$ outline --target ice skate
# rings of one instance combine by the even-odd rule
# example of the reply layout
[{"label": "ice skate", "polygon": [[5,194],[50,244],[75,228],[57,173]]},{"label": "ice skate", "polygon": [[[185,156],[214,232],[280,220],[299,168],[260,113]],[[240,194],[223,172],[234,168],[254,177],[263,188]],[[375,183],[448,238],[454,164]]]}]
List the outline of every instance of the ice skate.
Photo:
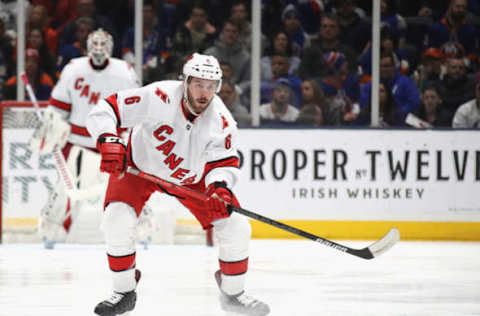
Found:
[{"label": "ice skate", "polygon": [[[133,310],[135,306],[136,302],[137,295],[135,290],[123,293],[114,292],[111,297],[101,302],[96,306],[94,311],[97,315],[104,316],[111,316],[120,315]],[[135,277],[137,285],[141,277],[141,272],[137,269],[135,272]]]},{"label": "ice skate", "polygon": [[220,300],[221,306],[224,311],[239,313],[239,314],[251,316],[264,316],[269,314],[270,310],[269,306],[265,303],[260,301],[245,294],[244,291],[236,295],[229,295],[222,291],[221,286],[221,274],[220,270],[215,272],[215,278],[222,294],[221,293]]}]

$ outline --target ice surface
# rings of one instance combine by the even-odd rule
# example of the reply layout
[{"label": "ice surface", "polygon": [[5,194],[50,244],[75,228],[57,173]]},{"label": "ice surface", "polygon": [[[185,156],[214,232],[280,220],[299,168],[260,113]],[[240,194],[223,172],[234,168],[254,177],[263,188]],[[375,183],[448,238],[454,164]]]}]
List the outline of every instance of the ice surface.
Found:
[{"label": "ice surface", "polygon": [[[250,266],[247,284],[247,293],[270,304],[272,316],[315,315],[349,316],[354,315],[393,315],[444,316],[480,315],[480,243],[444,242],[400,242],[382,256],[369,260],[364,260],[309,241],[299,240],[254,240],[251,245]],[[82,245],[60,244],[53,250],[45,250],[41,244],[0,244],[0,316],[77,316],[94,315],[93,307],[111,294],[111,280],[103,245]],[[164,246],[156,245],[147,250],[137,249],[137,266],[144,273],[138,288],[137,308],[129,315],[168,316],[218,316],[231,315],[220,310],[217,287],[213,275],[217,268],[217,249],[199,245],[177,246],[172,245]],[[372,242],[340,242],[354,248],[363,248]]]}]

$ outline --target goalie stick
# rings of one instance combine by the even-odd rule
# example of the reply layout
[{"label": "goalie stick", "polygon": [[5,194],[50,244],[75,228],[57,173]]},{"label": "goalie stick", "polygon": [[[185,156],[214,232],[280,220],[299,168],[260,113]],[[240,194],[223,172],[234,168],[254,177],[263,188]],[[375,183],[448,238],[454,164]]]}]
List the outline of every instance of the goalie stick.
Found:
[{"label": "goalie stick", "polygon": [[[77,196],[77,190],[75,186],[75,180],[71,174],[68,168],[67,164],[63,155],[60,149],[56,148],[52,153],[55,161],[56,168],[69,196],[74,199],[78,199]],[[30,99],[34,106],[36,115],[40,122],[43,120],[43,119],[37,99],[24,71],[21,75],[22,80],[25,86]]]},{"label": "goalie stick", "polygon": [[[229,210],[243,215],[294,234],[311,240],[332,248],[349,254],[358,257],[365,259],[371,259],[379,256],[391,248],[400,238],[399,231],[395,228],[391,228],[389,232],[379,240],[369,246],[362,249],[355,249],[337,243],[322,237],[318,236],[312,234],[296,228],[261,215],[233,205],[229,205]],[[129,173],[135,175],[159,185],[171,193],[180,195],[184,195],[202,201],[206,200],[207,196],[201,192],[195,191],[186,187],[180,186],[129,166],[126,171]]]}]

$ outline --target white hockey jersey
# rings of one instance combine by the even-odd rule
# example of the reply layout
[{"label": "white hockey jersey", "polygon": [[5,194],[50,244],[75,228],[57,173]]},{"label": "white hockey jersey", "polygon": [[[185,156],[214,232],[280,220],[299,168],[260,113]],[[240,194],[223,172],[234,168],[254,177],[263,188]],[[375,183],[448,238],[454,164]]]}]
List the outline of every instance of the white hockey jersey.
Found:
[{"label": "white hockey jersey", "polygon": [[139,87],[139,83],[136,75],[133,69],[129,64],[122,60],[114,58],[110,58],[107,67],[101,70],[95,70],[91,65],[88,57],[80,57],[74,59],[68,64],[63,69],[59,79],[51,94],[49,105],[60,111],[65,119],[71,124],[71,133],[68,139],[70,143],[86,147],[95,148],[95,144],[96,140],[90,137],[85,124],[88,113],[99,101],[120,90]]},{"label": "white hockey jersey", "polygon": [[121,91],[101,102],[88,114],[87,125],[88,131],[96,138],[105,133],[116,133],[117,126],[128,128],[133,127],[129,142],[130,156],[136,167],[145,172],[177,184],[185,185],[198,183],[204,176],[206,186],[216,181],[226,181],[228,186],[232,187],[237,179],[239,168],[239,162],[236,145],[237,141],[237,125],[229,111],[218,96],[214,95],[212,101],[202,114],[197,117],[192,121],[188,119],[183,101],[184,90],[182,81],[159,81],[141,88]]}]

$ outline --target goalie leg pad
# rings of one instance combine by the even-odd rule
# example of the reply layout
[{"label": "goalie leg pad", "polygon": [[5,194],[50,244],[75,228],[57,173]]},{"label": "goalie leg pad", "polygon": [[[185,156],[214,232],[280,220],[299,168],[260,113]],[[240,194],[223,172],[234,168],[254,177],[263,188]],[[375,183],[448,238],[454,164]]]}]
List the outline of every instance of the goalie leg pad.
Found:
[{"label": "goalie leg pad", "polygon": [[137,233],[138,241],[143,244],[146,249],[148,245],[152,240],[152,238],[154,231],[155,224],[154,219],[154,215],[153,211],[150,206],[146,205],[145,204],[140,215],[138,218],[137,227]]},{"label": "goalie leg pad", "polygon": [[50,106],[43,111],[43,119],[34,132],[29,142],[29,146],[32,151],[44,154],[52,153],[56,148],[60,149],[64,147],[70,134],[71,126],[66,121],[64,117],[57,111]]},{"label": "goalie leg pad", "polygon": [[104,231],[110,268],[113,274],[113,290],[119,292],[127,292],[135,289],[136,284],[135,279],[135,249],[136,227],[137,218],[135,210],[130,206],[121,202],[112,202],[107,207],[105,211],[102,227]]},{"label": "goalie leg pad", "polygon": [[213,222],[214,228],[214,232],[218,241],[220,269],[222,273],[222,281],[221,288],[227,295],[234,295],[243,291],[245,286],[246,275],[248,268],[249,247],[251,232],[251,226],[247,219],[243,216],[233,212],[230,217]]},{"label": "goalie leg pad", "polygon": [[49,196],[46,205],[41,209],[40,214],[38,228],[39,234],[42,240],[54,242],[59,241],[63,241],[66,237],[66,232],[63,224],[69,214],[67,212],[68,198],[63,183],[58,180],[54,189]]}]

